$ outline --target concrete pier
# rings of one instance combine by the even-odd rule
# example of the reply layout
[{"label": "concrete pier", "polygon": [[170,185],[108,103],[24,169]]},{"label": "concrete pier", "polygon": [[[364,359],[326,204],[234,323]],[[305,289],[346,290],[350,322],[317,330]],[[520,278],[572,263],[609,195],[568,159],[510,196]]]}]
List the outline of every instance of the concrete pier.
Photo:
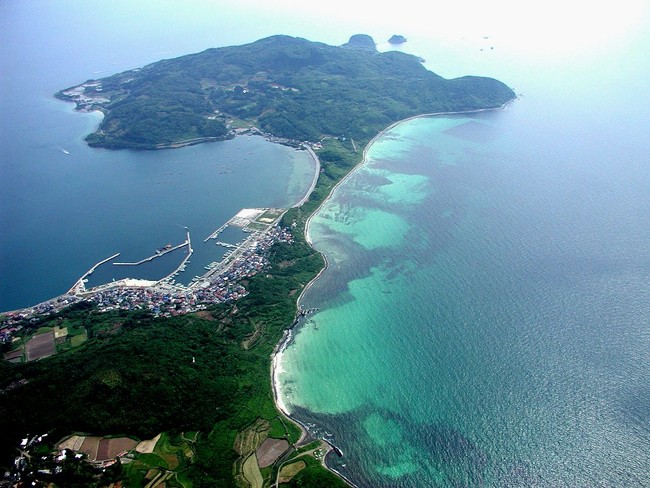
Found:
[{"label": "concrete pier", "polygon": [[119,266],[137,266],[142,264],[146,262],[149,262],[170,252],[172,252],[185,246],[189,244],[189,231],[188,234],[188,240],[176,246],[160,251],[153,255],[141,260],[137,262],[116,262],[112,265]]},{"label": "concrete pier", "polygon": [[74,294],[82,293],[86,291],[84,280],[86,278],[94,272],[98,267],[107,262],[119,256],[121,253],[117,253],[97,263],[92,267],[84,274],[81,277],[73,286],[68,292],[68,294],[76,295]]},{"label": "concrete pier", "polygon": [[155,283],[158,284],[164,283],[171,279],[174,275],[180,272],[184,269],[186,264],[189,260],[193,252],[193,249],[191,245],[190,233],[187,229],[186,241],[180,247],[187,245],[188,250],[187,255],[177,268],[168,275]]},{"label": "concrete pier", "polygon": [[206,242],[210,239],[216,239],[221,232],[227,228],[229,223],[227,222],[220,227],[202,241],[205,243]]}]

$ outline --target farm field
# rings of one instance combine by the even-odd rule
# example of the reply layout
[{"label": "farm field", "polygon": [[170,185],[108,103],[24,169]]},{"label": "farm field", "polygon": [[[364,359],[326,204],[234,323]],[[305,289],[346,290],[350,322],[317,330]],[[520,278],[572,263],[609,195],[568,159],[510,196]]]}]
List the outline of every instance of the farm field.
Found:
[{"label": "farm field", "polygon": [[26,360],[31,361],[51,356],[56,352],[54,331],[50,330],[43,333],[34,335],[25,345],[26,353]]}]

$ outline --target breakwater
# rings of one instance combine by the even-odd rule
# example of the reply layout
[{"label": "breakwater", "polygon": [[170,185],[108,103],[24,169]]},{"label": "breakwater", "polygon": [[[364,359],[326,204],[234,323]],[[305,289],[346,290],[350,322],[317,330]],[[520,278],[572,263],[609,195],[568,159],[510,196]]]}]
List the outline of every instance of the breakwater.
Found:
[{"label": "breakwater", "polygon": [[117,253],[97,263],[90,268],[87,272],[82,275],[68,292],[68,293],[73,295],[85,292],[86,290],[85,284],[84,280],[89,276],[100,266],[114,259],[120,255],[120,253]]},{"label": "breakwater", "polygon": [[147,262],[150,262],[157,258],[164,256],[166,254],[174,251],[189,245],[189,232],[188,235],[188,239],[184,242],[175,246],[163,249],[156,252],[155,254],[143,259],[136,262],[117,262],[111,263],[115,266],[138,266]]}]

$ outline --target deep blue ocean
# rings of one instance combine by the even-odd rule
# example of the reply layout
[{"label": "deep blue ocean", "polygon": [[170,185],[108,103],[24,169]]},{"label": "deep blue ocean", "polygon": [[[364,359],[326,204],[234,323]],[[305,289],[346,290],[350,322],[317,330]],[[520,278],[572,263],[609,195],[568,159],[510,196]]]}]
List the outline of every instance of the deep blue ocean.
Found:
[{"label": "deep blue ocean", "polygon": [[[339,23],[280,8],[276,13],[208,2],[145,4],[148,15],[123,1],[101,11],[76,0],[62,3],[5,1],[0,6],[1,81],[0,310],[26,305],[66,290],[92,264],[120,250],[125,260],[138,260],[164,244],[182,242],[186,225],[197,241],[245,206],[288,205],[299,198],[301,182],[310,179],[299,154],[254,138],[155,153],[88,149],[81,140],[99,121],[51,97],[59,89],[159,59],[282,33],[340,45],[352,34],[364,31],[381,41],[398,32],[410,39],[401,49],[423,57],[428,68],[446,77],[474,74],[497,77],[514,88],[519,98],[499,112],[417,119],[397,126],[370,147],[367,160],[338,190],[312,221],[311,238],[332,264],[304,297],[303,305],[321,309],[304,324],[282,358],[282,398],[288,409],[317,435],[329,437],[346,455],[329,461],[361,487],[650,487],[650,158],[649,32],[647,18],[614,33],[618,16],[612,5],[611,40],[584,47],[587,32],[576,27],[574,39],[552,29],[517,43],[497,32],[456,35],[430,33],[402,21],[396,33],[385,18],[341,16]],[[233,191],[246,180],[246,191]]]},{"label": "deep blue ocean", "polygon": [[[225,249],[202,241],[244,207],[287,207],[296,203],[309,188],[316,167],[307,153],[264,141],[262,137],[240,137],[233,140],[164,151],[105,150],[89,148],[82,139],[101,121],[101,114],[75,112],[73,105],[52,98],[56,91],[96,78],[139,66],[166,56],[185,54],[182,44],[166,43],[178,50],[161,52],[163,31],[154,25],[117,38],[111,35],[131,9],[128,3],[117,3],[114,12],[102,14],[109,19],[113,14],[114,26],[99,26],[91,21],[99,12],[81,2],[68,2],[69,12],[52,2],[4,2],[1,7],[2,79],[0,133],[0,169],[3,188],[0,197],[0,311],[26,307],[64,293],[94,264],[120,252],[119,262],[135,262],[145,258],[167,244],[179,244],[185,240],[185,226],[190,230],[194,252],[187,269],[175,279],[184,283],[205,272],[205,266],[222,258]],[[126,277],[157,280],[171,273],[184,258],[181,250],[137,267],[117,267],[107,263],[90,275],[89,287]],[[233,243],[245,237],[231,229],[222,237]]]}]

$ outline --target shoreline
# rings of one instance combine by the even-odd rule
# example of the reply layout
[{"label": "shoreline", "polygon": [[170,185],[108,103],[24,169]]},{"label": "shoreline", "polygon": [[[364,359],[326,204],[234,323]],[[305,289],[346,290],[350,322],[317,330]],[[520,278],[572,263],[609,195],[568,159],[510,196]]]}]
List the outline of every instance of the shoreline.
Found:
[{"label": "shoreline", "polygon": [[299,201],[289,208],[297,208],[301,206],[308,201],[308,200],[316,186],[320,173],[321,167],[320,160],[312,148],[311,146],[305,145],[304,148],[310,155],[315,164],[314,176],[310,185],[308,189]]},{"label": "shoreline", "polygon": [[[393,123],[378,133],[368,142],[364,148],[361,159],[341,180],[336,183],[327,196],[305,221],[304,236],[306,243],[324,258],[324,265],[317,275],[304,286],[296,301],[296,309],[300,310],[302,301],[305,294],[329,267],[330,263],[325,253],[314,246],[309,233],[311,221],[332,198],[337,189],[360,168],[368,162],[367,154],[374,143],[399,124],[417,119],[448,115],[459,115],[502,110],[517,99],[517,96],[498,107],[474,110],[428,113],[412,116]],[[271,381],[275,406],[287,419],[297,425],[301,431],[301,436],[297,445],[304,441],[309,435],[307,428],[302,422],[292,417],[282,397],[279,376],[284,370],[281,363],[282,355],[294,338],[293,329],[300,324],[298,315],[289,328],[285,329],[282,339],[275,347],[271,356]],[[323,465],[332,472],[354,487],[356,486],[352,481],[327,464],[327,455],[333,449],[330,449],[323,458]],[[306,201],[313,190],[315,183],[303,200]],[[313,156],[318,160],[317,155],[311,151]]]}]

